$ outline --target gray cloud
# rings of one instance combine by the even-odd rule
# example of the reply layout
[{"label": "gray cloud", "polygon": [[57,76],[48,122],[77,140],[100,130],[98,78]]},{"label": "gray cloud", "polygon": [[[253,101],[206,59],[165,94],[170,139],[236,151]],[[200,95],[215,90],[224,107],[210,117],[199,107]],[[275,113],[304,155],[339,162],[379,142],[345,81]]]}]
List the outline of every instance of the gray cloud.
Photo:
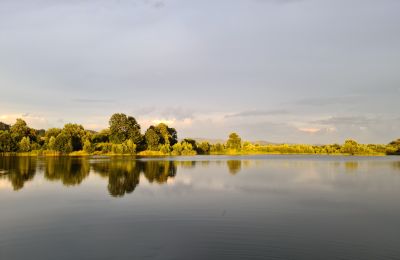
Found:
[{"label": "gray cloud", "polygon": [[346,96],[330,97],[313,97],[300,99],[294,102],[294,104],[298,105],[307,106],[332,106],[351,104],[360,99],[360,96],[354,95],[350,96]]},{"label": "gray cloud", "polygon": [[317,120],[311,122],[311,123],[325,125],[343,125],[347,126],[358,125],[364,125],[375,124],[381,121],[381,119],[376,117],[372,118],[368,118],[364,116],[344,116],[340,117],[331,117],[327,119]]},{"label": "gray cloud", "polygon": [[112,99],[102,99],[86,98],[76,98],[72,99],[73,102],[82,103],[94,103],[105,104],[116,103],[116,100]]},{"label": "gray cloud", "polygon": [[225,118],[240,117],[249,117],[262,116],[281,115],[286,115],[290,113],[286,110],[247,110],[249,111],[238,112],[240,113],[229,114],[225,116]]},{"label": "gray cloud", "polygon": [[133,110],[133,114],[136,116],[141,117],[145,116],[149,117],[168,119],[178,119],[176,120],[192,119],[196,116],[193,115],[195,114],[193,109],[184,108],[182,107],[178,107],[174,106],[161,108],[161,107],[150,106],[148,107],[141,107]]},{"label": "gray cloud", "polygon": [[[389,118],[397,118],[400,107],[399,99],[400,33],[400,17],[398,13],[400,1],[390,0],[324,1],[247,0],[193,1],[152,0],[1,0],[0,5],[0,30],[3,36],[0,42],[0,89],[1,119],[28,111],[34,115],[41,114],[51,124],[61,126],[57,118],[89,125],[107,125],[107,117],[116,112],[126,112],[147,122],[151,119],[195,119],[179,126],[180,136],[217,137],[238,129],[249,138],[297,142],[329,142],[355,136],[374,143],[399,136],[399,121]],[[299,132],[297,128],[325,128],[338,129],[320,136]],[[230,115],[221,115],[221,111],[232,111]],[[272,110],[286,109],[293,114]],[[282,121],[289,124],[280,126]],[[376,125],[373,120],[381,120]]]}]

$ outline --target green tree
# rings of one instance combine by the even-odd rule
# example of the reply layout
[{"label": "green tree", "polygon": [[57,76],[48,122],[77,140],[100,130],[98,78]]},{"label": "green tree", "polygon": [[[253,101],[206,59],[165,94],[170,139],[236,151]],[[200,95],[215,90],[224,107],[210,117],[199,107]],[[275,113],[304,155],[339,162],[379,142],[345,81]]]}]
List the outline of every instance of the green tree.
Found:
[{"label": "green tree", "polygon": [[352,155],[353,155],[359,152],[360,148],[359,149],[359,145],[356,141],[349,139],[348,140],[347,139],[342,147],[342,152]]},{"label": "green tree", "polygon": [[109,142],[110,132],[110,130],[109,129],[105,129],[97,133],[95,133],[93,134],[91,139],[93,144],[94,143],[96,144],[99,143],[105,143]]},{"label": "green tree", "polygon": [[94,150],[93,146],[89,139],[86,139],[84,142],[83,149],[86,153],[90,153],[89,154],[93,152]]},{"label": "green tree", "polygon": [[74,124],[66,124],[62,130],[62,134],[68,137],[72,146],[72,151],[78,151],[83,149],[83,139],[86,135],[86,133],[82,125]]},{"label": "green tree", "polygon": [[16,142],[20,142],[24,136],[29,136],[30,132],[30,130],[25,121],[19,118],[18,117],[15,124],[11,126],[10,131],[12,135]]},{"label": "green tree", "polygon": [[31,143],[29,137],[23,137],[19,143],[19,151],[22,152],[29,152],[31,149]]},{"label": "green tree", "polygon": [[9,131],[10,129],[10,125],[6,124],[2,122],[0,122],[0,131],[7,131],[5,130]]},{"label": "green tree", "polygon": [[15,141],[12,137],[11,133],[8,131],[0,131],[0,153],[11,152],[13,152],[17,150],[17,145]]},{"label": "green tree", "polygon": [[71,142],[71,137],[64,133],[60,133],[55,139],[54,145],[54,149],[57,151],[59,151],[65,153],[69,153],[73,151],[72,140]]},{"label": "green tree", "polygon": [[109,121],[110,129],[110,141],[117,144],[120,144],[129,139],[131,139],[136,145],[141,144],[143,138],[140,132],[140,126],[137,122],[135,118],[130,116],[126,116],[125,114],[120,113],[112,115]]},{"label": "green tree", "polygon": [[228,149],[239,150],[241,149],[241,139],[237,133],[231,133],[229,136],[229,138],[226,145]]},{"label": "green tree", "polygon": [[197,153],[200,154],[204,154],[202,155],[208,154],[210,153],[210,149],[211,147],[209,143],[207,142],[201,142],[197,147]]},{"label": "green tree", "polygon": [[160,141],[160,136],[157,132],[154,126],[150,126],[146,131],[145,135],[145,139],[147,147],[148,150],[152,150],[154,151],[159,149]]},{"label": "green tree", "polygon": [[125,144],[127,152],[131,155],[134,155],[136,153],[136,149],[137,147],[135,143],[134,144],[133,140],[130,139],[126,141]]},{"label": "green tree", "polygon": [[179,142],[178,141],[177,132],[175,128],[171,128],[166,125],[167,124],[161,123],[155,127],[156,132],[160,135],[160,143],[163,144],[167,144],[171,146]]},{"label": "green tree", "polygon": [[47,146],[48,150],[55,150],[55,142],[56,138],[53,136],[51,136],[48,142]]}]

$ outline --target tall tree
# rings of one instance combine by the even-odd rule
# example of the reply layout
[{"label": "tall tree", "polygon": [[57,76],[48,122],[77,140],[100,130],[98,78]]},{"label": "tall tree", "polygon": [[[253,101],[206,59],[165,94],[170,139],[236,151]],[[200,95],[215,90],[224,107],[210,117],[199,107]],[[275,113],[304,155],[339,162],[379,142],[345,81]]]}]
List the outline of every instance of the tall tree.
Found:
[{"label": "tall tree", "polygon": [[228,149],[239,150],[241,149],[241,140],[240,136],[236,133],[231,133],[229,136],[229,138],[226,145]]},{"label": "tall tree", "polygon": [[121,113],[117,113],[112,115],[109,121],[110,129],[110,141],[117,144],[120,144],[129,139],[131,139],[135,144],[139,144],[142,142],[143,138],[140,131],[140,126],[137,122],[135,118]]},{"label": "tall tree", "polygon": [[26,123],[23,119],[18,118],[15,124],[11,126],[10,131],[12,135],[16,142],[20,142],[24,136],[29,136],[30,132],[30,130]]},{"label": "tall tree", "polygon": [[82,125],[74,124],[66,124],[62,130],[62,134],[63,134],[68,137],[71,143],[72,147],[72,151],[78,151],[83,149],[83,139],[85,136],[85,131]]},{"label": "tall tree", "polygon": [[150,126],[148,130],[147,128],[145,135],[145,139],[148,151],[149,150],[158,150],[159,148],[160,141],[160,137],[156,130],[154,126]]},{"label": "tall tree", "polygon": [[22,152],[29,152],[31,149],[31,145],[29,137],[23,137],[19,143],[19,151]]},{"label": "tall tree", "polygon": [[160,135],[161,139],[161,144],[167,144],[171,146],[179,142],[178,141],[177,132],[175,128],[171,128],[166,125],[167,124],[161,123],[155,127],[156,132]]},{"label": "tall tree", "polygon": [[17,145],[11,135],[9,131],[0,131],[0,153],[7,152],[13,152],[17,150]]}]

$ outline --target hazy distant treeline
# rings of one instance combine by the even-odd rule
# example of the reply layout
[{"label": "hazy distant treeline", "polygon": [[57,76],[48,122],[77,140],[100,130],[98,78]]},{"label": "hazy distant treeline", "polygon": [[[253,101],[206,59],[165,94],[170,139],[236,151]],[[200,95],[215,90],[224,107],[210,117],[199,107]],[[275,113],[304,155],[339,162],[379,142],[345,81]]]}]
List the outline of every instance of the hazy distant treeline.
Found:
[{"label": "hazy distant treeline", "polygon": [[266,154],[270,153],[285,154],[331,154],[372,155],[377,154],[400,155],[400,139],[387,144],[360,144],[353,140],[346,140],[344,144],[318,145],[296,144],[275,144],[261,145],[248,142],[243,142],[239,135],[235,133],[230,134],[228,140],[224,143],[211,144],[207,141],[197,142],[193,139],[185,139],[179,142],[176,130],[163,123],[149,127],[143,134],[140,126],[135,118],[118,112],[110,117],[108,128],[98,132],[84,129],[83,125],[67,123],[63,128],[51,128],[47,130],[37,130],[29,127],[24,120],[18,118],[12,126],[0,122],[0,154],[24,153],[46,155],[60,155],[64,154],[77,155],[99,154],[160,155],[185,155],[208,154]]}]

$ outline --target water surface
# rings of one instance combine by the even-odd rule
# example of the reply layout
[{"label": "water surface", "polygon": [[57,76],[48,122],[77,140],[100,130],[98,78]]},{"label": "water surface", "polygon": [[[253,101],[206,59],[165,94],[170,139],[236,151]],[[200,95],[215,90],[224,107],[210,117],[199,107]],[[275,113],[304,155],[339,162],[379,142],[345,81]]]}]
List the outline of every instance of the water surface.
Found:
[{"label": "water surface", "polygon": [[58,158],[0,157],[0,259],[204,259],[400,259],[400,157],[339,157],[317,156],[248,156],[244,157],[212,156],[183,157],[143,159],[95,157],[89,158]]}]

